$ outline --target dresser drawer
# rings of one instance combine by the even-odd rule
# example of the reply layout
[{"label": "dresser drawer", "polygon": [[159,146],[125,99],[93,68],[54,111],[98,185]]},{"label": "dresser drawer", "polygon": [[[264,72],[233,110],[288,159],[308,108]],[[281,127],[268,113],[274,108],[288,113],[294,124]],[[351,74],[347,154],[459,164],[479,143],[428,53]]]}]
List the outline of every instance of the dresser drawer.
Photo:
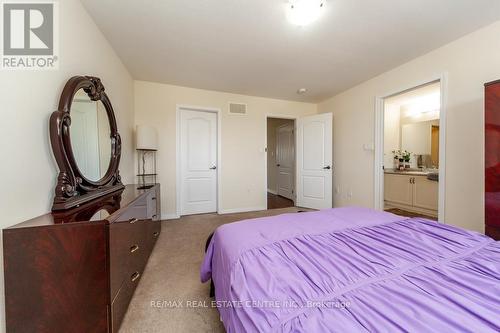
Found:
[{"label": "dresser drawer", "polygon": [[118,292],[112,302],[111,307],[111,332],[118,332],[121,323],[125,315],[130,301],[132,297],[142,275],[142,270],[131,270],[127,276],[123,281]]},{"label": "dresser drawer", "polygon": [[147,241],[149,245],[149,249],[151,252],[161,232],[161,221],[149,221],[148,224],[148,228],[146,238],[146,243]]},{"label": "dresser drawer", "polygon": [[149,253],[149,247],[146,238],[150,220],[134,220],[131,222],[116,222],[109,225],[109,233],[110,239],[109,243],[110,263],[110,294],[112,298],[116,295],[124,280],[126,280],[129,274],[132,269],[143,269],[143,264]]},{"label": "dresser drawer", "polygon": [[147,199],[151,196],[149,195],[143,197],[134,203],[118,216],[115,222],[126,222],[132,219],[146,219],[150,218],[149,214],[148,204],[150,200]]}]

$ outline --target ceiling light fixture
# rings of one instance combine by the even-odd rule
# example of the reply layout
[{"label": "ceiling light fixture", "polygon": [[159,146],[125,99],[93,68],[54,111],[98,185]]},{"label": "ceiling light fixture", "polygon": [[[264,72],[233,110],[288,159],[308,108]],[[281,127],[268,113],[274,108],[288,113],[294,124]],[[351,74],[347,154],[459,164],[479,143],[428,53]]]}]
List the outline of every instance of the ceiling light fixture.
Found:
[{"label": "ceiling light fixture", "polygon": [[297,90],[297,94],[305,94],[307,91],[307,89],[305,88],[301,88]]},{"label": "ceiling light fixture", "polygon": [[300,26],[304,26],[309,24],[319,18],[323,10],[326,0],[289,0],[287,6],[287,18],[290,23]]}]

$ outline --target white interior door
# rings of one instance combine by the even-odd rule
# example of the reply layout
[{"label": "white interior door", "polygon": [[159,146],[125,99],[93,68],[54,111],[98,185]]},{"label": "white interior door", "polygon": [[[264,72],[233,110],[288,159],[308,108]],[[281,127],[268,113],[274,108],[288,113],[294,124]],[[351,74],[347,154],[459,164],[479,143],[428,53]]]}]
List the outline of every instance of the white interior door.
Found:
[{"label": "white interior door", "polygon": [[183,109],[181,112],[180,127],[181,189],[180,198],[181,196],[181,215],[197,214],[213,212],[217,211],[217,127],[217,114],[212,112],[196,111]]},{"label": "white interior door", "polygon": [[323,114],[299,118],[297,122],[297,206],[318,209],[332,208],[332,113]]},{"label": "white interior door", "polygon": [[294,172],[295,153],[294,124],[290,123],[278,127],[276,135],[277,140],[276,145],[276,159],[278,176],[277,174],[277,189],[278,195],[294,200],[294,185],[295,181]]}]

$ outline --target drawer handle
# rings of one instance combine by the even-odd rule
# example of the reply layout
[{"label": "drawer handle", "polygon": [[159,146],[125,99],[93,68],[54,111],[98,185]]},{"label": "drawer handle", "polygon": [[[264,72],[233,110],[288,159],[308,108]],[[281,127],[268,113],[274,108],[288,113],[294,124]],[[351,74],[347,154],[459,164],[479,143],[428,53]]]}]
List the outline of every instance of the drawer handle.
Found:
[{"label": "drawer handle", "polygon": [[131,218],[130,220],[129,218],[129,223],[131,223],[132,224],[137,222],[139,220],[136,218]]},{"label": "drawer handle", "polygon": [[140,273],[136,271],[133,275],[132,273],[131,280],[133,282],[134,282],[140,277]]},{"label": "drawer handle", "polygon": [[156,197],[152,197],[152,200],[156,200]]},{"label": "drawer handle", "polygon": [[159,231],[158,233],[157,231],[153,233],[154,237],[158,237],[159,233]]},{"label": "drawer handle", "polygon": [[139,251],[139,246],[136,244],[130,247],[130,253],[133,253],[137,251],[138,249]]}]

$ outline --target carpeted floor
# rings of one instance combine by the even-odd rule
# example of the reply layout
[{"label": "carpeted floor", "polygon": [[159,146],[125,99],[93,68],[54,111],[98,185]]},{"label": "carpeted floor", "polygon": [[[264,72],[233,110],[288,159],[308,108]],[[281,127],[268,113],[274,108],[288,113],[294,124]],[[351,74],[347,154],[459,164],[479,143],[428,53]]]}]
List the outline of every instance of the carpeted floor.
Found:
[{"label": "carpeted floor", "polygon": [[209,291],[209,284],[200,284],[199,271],[203,257],[205,244],[208,235],[220,225],[244,219],[260,217],[299,211],[294,207],[275,209],[266,211],[224,215],[210,214],[187,216],[180,219],[162,222],[162,232],[150,257],[149,261],[126,314],[120,330],[121,333],[152,332],[172,333],[195,332],[224,332],[224,328],[219,319],[219,314],[215,308],[205,307],[212,299],[208,297]]}]

